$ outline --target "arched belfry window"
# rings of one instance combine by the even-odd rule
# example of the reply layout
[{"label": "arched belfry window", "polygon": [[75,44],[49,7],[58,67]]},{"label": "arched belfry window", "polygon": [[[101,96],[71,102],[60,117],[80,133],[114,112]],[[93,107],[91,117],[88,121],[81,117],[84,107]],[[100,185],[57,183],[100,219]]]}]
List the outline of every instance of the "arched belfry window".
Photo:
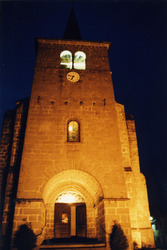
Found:
[{"label": "arched belfry window", "polygon": [[72,69],[72,53],[70,51],[66,50],[65,50],[61,52],[60,57],[61,61],[60,64],[62,68],[67,68]]},{"label": "arched belfry window", "polygon": [[86,55],[85,53],[81,51],[77,51],[74,55],[74,68],[77,69],[82,69],[82,70],[86,69]]},{"label": "arched belfry window", "polygon": [[76,120],[72,120],[68,122],[67,131],[67,141],[70,142],[79,142],[80,140],[80,125]]}]

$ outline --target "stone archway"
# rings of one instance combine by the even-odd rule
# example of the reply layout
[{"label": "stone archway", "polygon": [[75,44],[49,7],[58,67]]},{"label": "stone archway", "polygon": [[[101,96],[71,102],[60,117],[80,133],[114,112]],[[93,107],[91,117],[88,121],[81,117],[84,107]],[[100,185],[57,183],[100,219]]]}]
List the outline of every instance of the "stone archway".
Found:
[{"label": "stone archway", "polygon": [[[70,223],[72,223],[71,219],[72,213],[78,213],[77,216],[81,218],[85,217],[85,224],[81,222],[78,225],[80,224],[80,230],[77,226],[76,233],[80,231],[80,235],[85,236],[87,231],[87,237],[96,237],[96,213],[95,208],[103,194],[102,188],[96,179],[86,172],[79,170],[67,170],[59,173],[51,178],[46,185],[44,189],[43,196],[44,201],[48,209],[48,221],[53,221],[52,226],[51,225],[55,237],[55,231],[58,237],[61,237],[61,235],[57,229],[58,227],[62,228],[59,230],[63,232],[63,228],[66,228],[67,237],[70,237],[69,228],[71,228]],[[54,205],[58,203],[58,197],[62,196],[62,195],[67,193],[74,194],[79,197],[80,197],[79,201],[69,202],[70,201],[59,202],[59,205]],[[66,217],[67,217],[69,221],[69,225],[61,221]],[[51,227],[47,230],[51,232]],[[83,225],[82,230],[81,229],[81,224]],[[57,219],[57,224],[55,223]],[[45,223],[48,225],[50,223]],[[84,229],[85,225],[87,227]]]},{"label": "stone archway", "polygon": [[74,190],[83,197],[85,201],[90,202],[94,205],[98,203],[99,199],[99,197],[103,197],[103,192],[101,187],[98,181],[92,176],[86,172],[85,171],[77,170],[65,170],[52,177],[47,183],[45,186],[43,193],[43,198],[46,204],[55,202],[57,198],[60,193],[66,190]]}]

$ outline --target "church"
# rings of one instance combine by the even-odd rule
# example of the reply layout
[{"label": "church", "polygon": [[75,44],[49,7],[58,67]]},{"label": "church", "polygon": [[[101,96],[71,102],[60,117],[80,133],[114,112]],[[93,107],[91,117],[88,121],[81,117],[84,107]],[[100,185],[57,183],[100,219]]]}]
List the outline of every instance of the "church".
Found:
[{"label": "church", "polygon": [[43,242],[49,242],[53,239],[67,239],[76,238],[97,239],[96,243],[89,244],[89,248],[105,250],[110,249],[109,238],[114,222],[120,224],[129,242],[129,249],[133,249],[134,241],[139,246],[154,247],[154,238],[149,218],[150,214],[148,202],[147,189],[145,178],[140,171],[138,150],[135,126],[133,116],[125,114],[124,106],[115,100],[108,53],[110,46],[110,42],[83,41],[81,37],[73,9],[62,40],[43,38],[36,39],[36,60],[30,99],[28,98],[17,101],[15,109],[5,113],[2,131],[0,159],[1,163],[0,173],[1,195],[1,218],[2,244],[10,250],[11,238],[22,224],[31,223],[32,229],[37,236],[38,249],[78,249],[83,247],[89,249],[84,245],[69,245],[58,244],[46,246]]}]

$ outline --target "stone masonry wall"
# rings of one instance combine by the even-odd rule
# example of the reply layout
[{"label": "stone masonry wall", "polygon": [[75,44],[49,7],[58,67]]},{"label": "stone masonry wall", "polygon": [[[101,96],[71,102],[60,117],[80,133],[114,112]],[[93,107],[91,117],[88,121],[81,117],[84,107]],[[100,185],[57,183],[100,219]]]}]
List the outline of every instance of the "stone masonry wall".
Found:
[{"label": "stone masonry wall", "polygon": [[96,238],[97,233],[96,230],[97,230],[96,225],[96,221],[95,208],[93,208],[90,204],[86,204],[86,208],[87,224],[87,237],[92,238]]},{"label": "stone masonry wall", "polygon": [[16,206],[15,209],[14,223],[13,226],[14,233],[18,230],[19,226],[23,224],[27,224],[31,223],[31,225],[35,234],[37,235],[43,232],[43,230],[45,227],[45,206],[43,202],[42,201],[34,200],[17,200]]},{"label": "stone masonry wall", "polygon": [[0,243],[0,247],[2,247],[3,249],[5,242],[5,238],[3,228],[3,224],[4,220],[3,216],[3,212],[5,208],[5,195],[8,195],[8,190],[10,189],[10,185],[9,187],[6,187],[7,179],[9,171],[10,165],[10,160],[11,148],[13,132],[13,125],[15,113],[12,109],[11,111],[7,111],[4,116],[3,124],[2,129],[2,133],[0,143],[0,212],[0,236],[1,234]]},{"label": "stone masonry wall", "polygon": [[148,202],[147,189],[146,185],[145,178],[141,173],[139,174],[134,173],[130,172],[126,172],[126,180],[128,193],[128,197],[130,197],[130,214],[132,233],[132,237],[133,241],[137,242],[138,246],[142,247],[142,244],[149,245],[153,247],[154,245],[154,241],[153,232],[151,227],[151,223],[149,219],[150,216]]},{"label": "stone masonry wall", "polygon": [[[10,156],[12,140],[13,130],[13,124],[15,113],[12,109],[11,111],[7,111],[4,116],[3,124],[2,129],[2,133],[0,143],[0,180],[1,198],[1,206],[4,202],[4,194],[5,192],[7,175],[9,167],[10,161]],[[3,210],[3,205],[1,208],[1,213]]]},{"label": "stone masonry wall", "polygon": [[151,227],[149,207],[148,201],[147,188],[145,178],[140,172],[139,160],[136,133],[134,120],[130,119],[132,120],[127,120],[127,126],[128,134],[130,149],[130,154],[132,165],[133,172],[125,172],[127,189],[128,196],[130,199],[130,214],[132,231],[132,235],[133,241],[137,242],[140,247],[144,244],[145,245],[154,247],[154,241],[153,232]]},{"label": "stone masonry wall", "polygon": [[123,159],[123,167],[126,168],[130,167],[131,169],[131,162],[130,155],[129,142],[128,133],[126,123],[125,115],[124,106],[118,103],[116,103],[117,118],[119,129],[119,135],[121,143],[121,151]]},{"label": "stone masonry wall", "polygon": [[129,249],[132,249],[132,245],[131,226],[129,212],[129,199],[104,199],[104,206],[105,222],[106,240],[108,249],[110,249],[109,246],[109,236],[112,231],[112,227],[114,223],[115,222],[116,222],[121,225],[121,227],[123,230],[128,240],[129,244]]},{"label": "stone masonry wall", "polygon": [[49,239],[54,238],[54,204],[46,204],[47,213],[46,214],[46,227],[44,237],[45,239]]},{"label": "stone masonry wall", "polygon": [[109,43],[97,43],[77,41],[69,41],[42,39],[38,39],[37,41],[38,45],[37,56],[36,64],[36,68],[40,67],[47,68],[52,68],[59,69],[60,67],[60,53],[65,50],[69,51],[74,55],[75,52],[80,51],[84,52],[86,55],[86,69],[92,70],[109,71],[110,71],[108,52]]},{"label": "stone masonry wall", "polygon": [[154,242],[152,233],[151,224],[149,219],[150,215],[149,210],[147,193],[147,189],[144,176],[140,172],[138,150],[136,133],[134,119],[133,121],[132,116],[128,116],[132,119],[125,119],[125,115],[123,106],[117,103],[116,107],[118,116],[118,122],[120,130],[119,130],[124,166],[126,180],[127,194],[130,199],[129,204],[130,217],[132,232],[132,236],[133,242],[136,241],[141,248],[142,244],[146,244],[146,237],[147,239],[147,244],[154,246]]},{"label": "stone masonry wall", "polygon": [[105,237],[105,224],[104,209],[104,203],[102,200],[98,205],[96,209],[97,209],[96,216],[96,222],[97,234],[96,234],[98,239],[105,242],[106,238]]},{"label": "stone masonry wall", "polygon": [[133,120],[127,120],[126,123],[127,123],[127,127],[129,142],[130,155],[132,166],[134,172],[140,172],[139,159],[138,147],[137,142],[136,132],[135,125],[135,121]]},{"label": "stone masonry wall", "polygon": [[28,103],[28,99],[18,102],[16,108],[14,112],[15,113],[14,122],[12,130],[12,137],[11,146],[10,144],[11,150],[10,155],[8,154],[10,165],[5,167],[8,167],[8,171],[6,179],[6,189],[4,192],[5,199],[4,200],[4,206],[2,218],[3,218],[2,227],[2,234],[4,238],[5,236],[4,243],[5,247],[6,245],[6,250],[10,242],[10,237],[12,233],[13,217],[14,216],[15,202],[16,193],[17,189],[18,179],[20,164],[22,149],[24,137],[25,125],[27,113]]},{"label": "stone masonry wall", "polygon": [[[20,179],[19,197],[22,197],[21,191],[24,185],[24,194],[28,199],[31,194],[32,197],[41,198],[42,192],[46,183],[51,177],[64,170],[74,168],[90,172],[91,176],[96,176],[102,184],[105,193],[108,197],[112,191],[114,196],[126,196],[126,188],[115,188],[114,192],[107,187],[113,182],[118,187],[125,185],[121,154],[120,153],[120,143],[118,135],[118,129],[116,121],[116,114],[114,104],[111,76],[108,72],[100,72],[80,71],[80,82],[73,84],[67,80],[66,75],[69,71],[68,69],[43,69],[36,68],[34,74],[34,78],[25,141]],[[74,143],[67,143],[67,123],[70,119],[77,119],[80,123],[80,143],[75,143],[76,150],[73,150]],[[107,176],[110,175],[110,180]]]}]

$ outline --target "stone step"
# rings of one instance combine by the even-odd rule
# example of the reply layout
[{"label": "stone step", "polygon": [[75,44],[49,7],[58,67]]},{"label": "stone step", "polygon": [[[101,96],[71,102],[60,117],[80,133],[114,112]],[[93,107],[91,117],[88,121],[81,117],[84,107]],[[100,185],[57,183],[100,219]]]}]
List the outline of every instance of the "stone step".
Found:
[{"label": "stone step", "polygon": [[[63,250],[61,249],[66,250],[76,250],[80,249],[83,250],[81,249],[86,250],[106,250],[106,247],[85,247],[77,248],[79,247],[75,248],[45,248],[45,250]],[[42,249],[44,248],[39,248]]]},{"label": "stone step", "polygon": [[106,250],[106,248],[105,243],[99,243],[97,244],[64,244],[48,245],[41,245],[39,248],[39,250],[63,250],[61,249],[66,250],[75,250],[79,249],[88,250],[92,249],[97,250]]}]

